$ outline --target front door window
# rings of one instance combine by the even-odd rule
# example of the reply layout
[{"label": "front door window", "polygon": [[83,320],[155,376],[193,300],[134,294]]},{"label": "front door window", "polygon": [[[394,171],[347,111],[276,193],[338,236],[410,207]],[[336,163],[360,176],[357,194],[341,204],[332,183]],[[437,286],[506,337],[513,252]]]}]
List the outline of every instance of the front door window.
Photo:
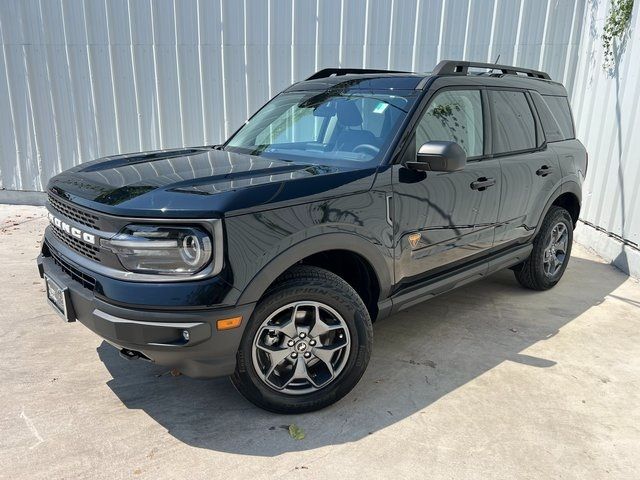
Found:
[{"label": "front door window", "polygon": [[483,121],[481,95],[479,90],[446,90],[436,95],[416,128],[416,151],[425,143],[432,141],[450,141],[458,143],[465,151],[468,158],[477,157],[483,155]]}]

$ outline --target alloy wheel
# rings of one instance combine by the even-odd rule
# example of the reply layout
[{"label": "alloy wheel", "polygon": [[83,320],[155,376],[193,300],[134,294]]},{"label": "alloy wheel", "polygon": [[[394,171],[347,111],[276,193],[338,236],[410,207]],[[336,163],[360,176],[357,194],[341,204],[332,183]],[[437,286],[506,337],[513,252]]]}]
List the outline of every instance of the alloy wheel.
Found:
[{"label": "alloy wheel", "polygon": [[566,259],[569,235],[567,226],[562,222],[558,222],[552,229],[547,245],[545,247],[543,259],[543,266],[544,272],[547,277],[554,277],[562,267]]},{"label": "alloy wheel", "polygon": [[323,303],[310,301],[298,301],[286,305],[273,312],[259,327],[254,337],[252,353],[253,365],[260,379],[271,388],[279,392],[294,395],[310,393],[325,387],[336,379],[347,363],[350,349],[350,335],[346,322],[336,310]]}]

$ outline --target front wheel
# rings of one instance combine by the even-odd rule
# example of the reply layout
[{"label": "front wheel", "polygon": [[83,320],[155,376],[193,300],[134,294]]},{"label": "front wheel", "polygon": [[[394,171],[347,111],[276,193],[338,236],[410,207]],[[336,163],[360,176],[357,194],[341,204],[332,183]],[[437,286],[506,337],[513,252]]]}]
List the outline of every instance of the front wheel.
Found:
[{"label": "front wheel", "polygon": [[317,410],[335,402],[348,393],[357,383],[366,369],[372,349],[372,325],[367,309],[353,288],[338,276],[321,268],[309,266],[297,266],[280,278],[259,303],[246,328],[238,353],[236,370],[232,378],[234,385],[248,400],[265,409],[280,413],[300,413]]},{"label": "front wheel", "polygon": [[537,290],[548,290],[557,284],[564,273],[569,261],[573,239],[573,221],[568,211],[558,206],[553,206],[544,218],[541,228],[534,240],[533,249],[528,259],[520,265],[514,271],[516,278],[521,285],[527,288]]}]

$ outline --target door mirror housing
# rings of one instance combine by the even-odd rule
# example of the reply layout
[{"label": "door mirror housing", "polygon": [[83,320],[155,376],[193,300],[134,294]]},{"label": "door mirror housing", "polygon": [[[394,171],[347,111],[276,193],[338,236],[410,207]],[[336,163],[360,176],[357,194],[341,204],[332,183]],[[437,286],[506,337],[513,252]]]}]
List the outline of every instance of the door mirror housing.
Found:
[{"label": "door mirror housing", "polygon": [[452,172],[462,170],[466,163],[466,152],[456,142],[444,141],[431,141],[424,144],[420,147],[416,156],[416,160],[412,162],[406,162],[406,167],[413,170],[422,171],[447,172]]}]

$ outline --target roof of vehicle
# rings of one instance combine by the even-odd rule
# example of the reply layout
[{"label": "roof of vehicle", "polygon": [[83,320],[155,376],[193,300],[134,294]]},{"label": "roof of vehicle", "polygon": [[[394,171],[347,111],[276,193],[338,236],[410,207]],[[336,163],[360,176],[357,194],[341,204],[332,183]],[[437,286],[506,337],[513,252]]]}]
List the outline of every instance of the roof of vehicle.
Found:
[{"label": "roof of vehicle", "polygon": [[542,94],[555,95],[567,95],[565,88],[561,83],[552,81],[547,73],[535,70],[505,65],[470,62],[443,60],[429,73],[419,73],[372,69],[330,68],[320,70],[305,80],[289,87],[286,91],[299,91],[310,90],[319,91],[331,89],[358,90],[421,90],[431,83],[429,79],[446,77],[451,83],[456,85],[497,86],[535,90]]},{"label": "roof of vehicle", "polygon": [[341,88],[353,90],[384,90],[388,89],[405,90],[414,90],[419,88],[419,84],[426,78],[424,74],[400,73],[362,73],[360,74],[350,73],[331,76],[308,79],[297,83],[288,88],[287,91],[311,90],[325,90],[333,88]]}]

